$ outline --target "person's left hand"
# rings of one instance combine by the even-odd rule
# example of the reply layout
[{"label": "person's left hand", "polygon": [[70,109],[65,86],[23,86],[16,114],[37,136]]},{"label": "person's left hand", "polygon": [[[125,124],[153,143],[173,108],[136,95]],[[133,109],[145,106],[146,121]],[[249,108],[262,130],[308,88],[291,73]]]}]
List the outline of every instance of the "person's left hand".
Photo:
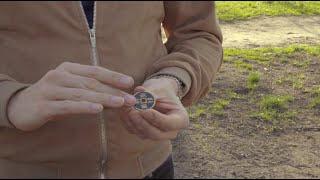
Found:
[{"label": "person's left hand", "polygon": [[142,139],[159,140],[167,140],[176,138],[179,131],[189,126],[189,119],[188,114],[186,110],[177,96],[178,86],[176,82],[172,79],[164,77],[157,79],[150,79],[144,82],[144,84],[135,88],[135,92],[147,91],[151,93],[155,96],[156,102],[154,109],[150,109],[141,111],[131,108],[126,109],[121,118],[125,127],[131,134],[135,134]]}]

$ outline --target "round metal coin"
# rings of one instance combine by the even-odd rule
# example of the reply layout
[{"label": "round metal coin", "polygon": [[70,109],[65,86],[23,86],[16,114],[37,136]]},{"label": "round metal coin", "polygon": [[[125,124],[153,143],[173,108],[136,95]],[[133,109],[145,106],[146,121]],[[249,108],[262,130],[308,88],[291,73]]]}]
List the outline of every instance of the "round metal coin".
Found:
[{"label": "round metal coin", "polygon": [[153,95],[151,93],[147,92],[139,92],[134,95],[136,99],[135,109],[140,110],[145,110],[153,108],[155,105],[155,99]]}]

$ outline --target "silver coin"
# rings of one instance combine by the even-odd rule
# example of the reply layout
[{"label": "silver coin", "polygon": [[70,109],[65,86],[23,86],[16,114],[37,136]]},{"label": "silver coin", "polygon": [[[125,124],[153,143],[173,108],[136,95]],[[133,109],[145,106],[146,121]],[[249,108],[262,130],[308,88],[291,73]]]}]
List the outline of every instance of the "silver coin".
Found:
[{"label": "silver coin", "polygon": [[143,110],[152,109],[155,105],[155,99],[153,95],[151,93],[147,92],[139,92],[134,95],[136,99],[135,109],[139,110]]}]

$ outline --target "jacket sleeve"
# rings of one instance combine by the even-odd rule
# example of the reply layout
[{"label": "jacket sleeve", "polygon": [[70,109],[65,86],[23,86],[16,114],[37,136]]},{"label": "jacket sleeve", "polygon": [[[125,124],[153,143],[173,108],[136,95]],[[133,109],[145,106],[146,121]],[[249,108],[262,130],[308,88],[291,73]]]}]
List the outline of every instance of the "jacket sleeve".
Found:
[{"label": "jacket sleeve", "polygon": [[183,97],[182,102],[186,107],[198,101],[202,97],[208,93],[215,76],[221,65],[223,56],[222,41],[222,34],[215,13],[215,4],[211,1],[200,2],[194,1],[168,1],[164,3],[165,16],[163,24],[168,40],[165,44],[169,54],[156,61],[151,69],[150,76],[163,73],[175,75],[183,81],[186,86],[186,95]]},{"label": "jacket sleeve", "polygon": [[10,122],[7,115],[7,107],[12,96],[19,91],[29,86],[28,84],[19,83],[10,77],[6,75],[0,74],[0,127],[8,127],[12,128],[14,127]]}]

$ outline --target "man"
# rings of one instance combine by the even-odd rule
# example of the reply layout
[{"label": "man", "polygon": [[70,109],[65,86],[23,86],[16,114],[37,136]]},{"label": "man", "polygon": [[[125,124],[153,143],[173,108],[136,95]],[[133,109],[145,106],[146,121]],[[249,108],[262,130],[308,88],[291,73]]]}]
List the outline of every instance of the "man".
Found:
[{"label": "man", "polygon": [[[1,56],[0,79],[0,178],[173,178],[173,171],[170,140],[174,138],[180,130],[187,127],[189,122],[187,113],[184,107],[194,103],[207,93],[222,60],[222,37],[215,15],[213,2],[96,2],[92,4],[85,2],[1,2],[0,11],[0,52]],[[152,93],[156,99],[155,108],[139,111],[132,107],[137,103],[133,93],[144,91]],[[166,44],[162,43],[160,27],[162,22],[169,40]]]}]

